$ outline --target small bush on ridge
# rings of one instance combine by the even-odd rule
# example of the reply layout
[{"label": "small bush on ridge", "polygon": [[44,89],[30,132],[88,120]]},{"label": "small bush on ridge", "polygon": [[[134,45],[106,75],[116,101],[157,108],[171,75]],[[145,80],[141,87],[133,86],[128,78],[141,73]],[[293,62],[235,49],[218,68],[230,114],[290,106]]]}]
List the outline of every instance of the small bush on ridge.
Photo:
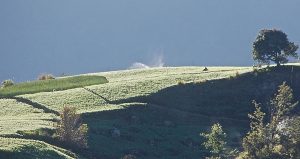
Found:
[{"label": "small bush on ridge", "polygon": [[177,81],[177,85],[185,85],[186,84],[185,81],[181,80],[179,81]]},{"label": "small bush on ridge", "polygon": [[38,79],[39,80],[48,80],[55,79],[55,77],[51,74],[43,74],[39,76]]},{"label": "small bush on ridge", "polygon": [[10,80],[4,80],[1,85],[2,88],[8,87],[14,85],[14,82],[13,81],[9,79]]}]

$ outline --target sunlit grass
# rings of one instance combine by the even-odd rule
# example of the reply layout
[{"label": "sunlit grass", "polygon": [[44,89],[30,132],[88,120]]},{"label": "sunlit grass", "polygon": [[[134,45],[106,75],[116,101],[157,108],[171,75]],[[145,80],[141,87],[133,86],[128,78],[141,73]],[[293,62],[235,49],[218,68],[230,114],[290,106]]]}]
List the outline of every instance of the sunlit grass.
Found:
[{"label": "sunlit grass", "polygon": [[[167,151],[170,143],[181,147],[185,154],[191,153],[175,139],[184,136],[192,137],[194,141],[199,141],[198,136],[192,136],[189,132],[199,133],[199,124],[202,131],[207,125],[208,117],[202,116],[197,116],[197,122],[192,122],[188,125],[183,121],[177,124],[176,130],[171,127],[164,127],[164,120],[170,120],[174,122],[180,122],[181,118],[182,112],[173,109],[173,107],[158,108],[154,105],[141,102],[140,103],[132,101],[128,103],[113,103],[120,100],[124,100],[135,97],[149,96],[169,87],[178,85],[178,81],[183,81],[185,84],[205,82],[214,79],[228,78],[234,76],[238,73],[241,74],[252,71],[252,67],[208,67],[208,71],[203,71],[203,67],[169,67],[165,68],[153,68],[149,69],[120,71],[97,73],[79,76],[82,77],[87,76],[96,76],[94,77],[104,76],[108,79],[109,83],[105,83],[86,86],[112,103],[107,103],[104,99],[82,88],[76,88],[59,91],[42,91],[32,94],[25,94],[21,93],[18,97],[23,97],[38,103],[50,109],[60,112],[65,105],[76,107],[79,113],[87,113],[84,122],[88,122],[90,128],[100,133],[90,134],[90,150],[99,152],[99,146],[102,147],[101,153],[114,156],[120,158],[120,152],[123,152],[125,147],[140,147],[146,149],[150,152],[163,154]],[[27,105],[23,108],[24,105],[13,100],[8,100],[0,99],[0,105],[8,105],[2,108],[3,119],[2,126],[6,131],[4,134],[13,134],[18,130],[32,130],[44,127],[48,127],[48,121],[42,116],[37,116],[34,112],[42,112],[42,110],[27,110]],[[123,138],[119,141],[112,140],[109,135],[102,133],[107,132],[116,124],[124,126],[121,130],[124,135],[132,136],[137,141],[129,142]],[[172,134],[164,138],[163,145],[160,145],[161,150],[159,152],[148,145],[148,140],[152,140],[152,138],[157,138],[157,133],[165,135],[170,133],[170,129],[174,130]],[[140,118],[144,124],[134,126],[140,133],[132,133],[131,127],[126,125],[125,119],[132,114]],[[101,115],[89,118],[92,112],[101,113]],[[34,118],[42,122],[46,121],[46,123],[40,123],[30,120]],[[120,115],[119,113],[109,114],[109,112],[124,112]],[[10,109],[16,109],[16,112],[10,113]],[[166,115],[165,112],[172,112],[173,115]],[[127,111],[134,106],[136,107],[130,112]],[[11,121],[13,115],[17,122]],[[22,125],[28,125],[28,129],[22,127]],[[134,110],[141,107],[141,112]],[[38,114],[44,114],[47,118],[47,113],[35,113]],[[9,125],[17,125],[10,128]],[[30,123],[26,124],[27,119]],[[183,97],[182,100],[188,100]],[[33,117],[29,117],[31,113]]]},{"label": "sunlit grass", "polygon": [[48,113],[44,113],[43,110],[34,108],[32,106],[22,103],[17,102],[16,100],[10,99],[1,99],[0,102],[0,135],[7,134],[14,134],[19,130],[32,130],[40,128],[52,128],[54,123],[50,120],[52,120],[57,117],[53,114]]},{"label": "sunlit grass", "polygon": [[[171,86],[177,85],[178,81],[184,81],[185,83],[196,82],[202,82],[207,80],[224,78],[228,78],[231,76],[235,76],[236,72],[242,73],[251,71],[252,67],[208,67],[209,71],[202,71],[204,67],[168,67],[166,68],[156,68],[136,70],[132,70],[108,72],[91,74],[92,75],[105,76],[109,81],[109,83],[98,85],[88,86],[87,88],[94,90],[97,93],[111,101],[114,101],[139,96],[145,96]],[[46,92],[34,94],[28,94],[21,96],[39,103],[46,105],[51,109],[58,111],[60,111],[64,105],[71,105],[77,107],[79,112],[86,112],[99,111],[113,109],[119,109],[120,105],[109,104],[97,96],[81,88],[72,89],[58,92]]]},{"label": "sunlit grass", "polygon": [[93,85],[106,83],[108,82],[106,78],[102,76],[73,76],[75,77],[57,78],[59,79],[45,80],[27,82],[16,84],[15,85],[3,88],[0,89],[0,97],[3,96],[14,96],[24,94],[29,94],[41,92],[48,92],[59,91],[74,88]]}]

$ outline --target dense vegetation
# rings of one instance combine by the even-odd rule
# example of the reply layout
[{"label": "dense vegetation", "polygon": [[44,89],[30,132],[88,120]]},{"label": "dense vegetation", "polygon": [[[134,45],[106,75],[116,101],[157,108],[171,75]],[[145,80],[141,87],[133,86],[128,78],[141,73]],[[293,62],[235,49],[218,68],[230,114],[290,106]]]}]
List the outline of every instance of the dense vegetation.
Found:
[{"label": "dense vegetation", "polygon": [[[226,146],[226,133],[223,132],[222,127],[218,123],[213,125],[210,132],[201,134],[206,140],[203,144],[206,149],[210,150],[212,157],[205,157],[208,159],[226,159],[230,158],[247,159],[295,159],[300,158],[299,147],[300,142],[298,134],[299,132],[299,123],[295,122],[298,118],[296,114],[291,112],[299,104],[293,100],[293,90],[284,82],[279,88],[273,99],[271,99],[268,111],[266,114],[261,109],[261,105],[254,100],[253,103],[255,107],[255,111],[248,115],[250,119],[250,131],[245,136],[242,141],[242,151],[237,155],[239,151],[227,151],[231,149]],[[290,124],[292,123],[298,123],[296,124]]]}]

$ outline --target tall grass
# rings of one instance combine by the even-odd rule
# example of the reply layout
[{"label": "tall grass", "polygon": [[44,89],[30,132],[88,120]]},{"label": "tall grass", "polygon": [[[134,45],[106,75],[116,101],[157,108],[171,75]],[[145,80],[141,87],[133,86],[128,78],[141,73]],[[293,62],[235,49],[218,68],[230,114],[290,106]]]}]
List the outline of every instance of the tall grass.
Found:
[{"label": "tall grass", "polygon": [[101,76],[97,76],[93,75],[94,76],[78,76],[49,80],[37,81],[27,82],[16,84],[12,86],[3,88],[0,89],[0,97],[17,96],[15,95],[29,94],[41,92],[46,92],[57,91],[75,88],[86,86],[101,84],[109,82],[108,81],[105,77]]}]

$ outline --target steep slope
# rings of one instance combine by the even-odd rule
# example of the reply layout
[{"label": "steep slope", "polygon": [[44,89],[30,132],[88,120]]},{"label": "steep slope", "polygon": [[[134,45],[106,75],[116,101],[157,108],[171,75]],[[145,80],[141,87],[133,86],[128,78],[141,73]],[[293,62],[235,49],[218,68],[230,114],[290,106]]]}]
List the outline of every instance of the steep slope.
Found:
[{"label": "steep slope", "polygon": [[[269,100],[277,90],[277,86],[281,84],[285,81],[294,89],[294,93],[296,100],[300,100],[300,67],[292,66],[279,69],[275,68],[267,69],[236,75],[230,78],[218,79],[199,82],[192,82],[184,84],[173,85],[147,95],[136,96],[124,99],[114,100],[113,103],[118,104],[127,103],[123,109],[85,114],[85,120],[90,127],[90,149],[94,156],[109,158],[117,158],[125,154],[133,154],[142,158],[197,158],[205,156],[206,152],[201,145],[201,139],[198,133],[204,131],[215,122],[220,122],[229,136],[231,145],[239,146],[241,137],[245,134],[249,127],[247,114],[254,110],[251,101],[254,99],[264,104],[264,106],[268,105]],[[113,138],[110,133],[114,127],[121,131],[121,136],[117,138]],[[268,108],[264,107],[265,111]],[[102,150],[100,153],[99,148]]]},{"label": "steep slope", "polygon": [[[253,110],[251,102],[254,99],[266,104],[274,93],[278,85],[285,81],[293,88],[297,101],[300,96],[300,66],[288,66],[280,69],[271,68],[253,71],[251,67],[208,67],[208,71],[203,71],[203,67],[151,68],[153,69],[108,72],[91,74],[105,76],[110,83],[60,91],[35,93],[17,96],[39,104],[56,112],[61,110],[64,105],[75,106],[83,116],[83,121],[89,125],[89,149],[81,154],[90,158],[116,159],[126,154],[132,154],[140,158],[165,158],[200,158],[207,153],[201,145],[200,132],[207,130],[212,123],[219,122],[223,125],[230,138],[230,144],[238,145],[241,137],[249,129],[247,114]],[[120,132],[120,135],[114,135],[115,131]],[[0,103],[6,101],[1,98]],[[44,126],[38,125],[34,129]]]}]

